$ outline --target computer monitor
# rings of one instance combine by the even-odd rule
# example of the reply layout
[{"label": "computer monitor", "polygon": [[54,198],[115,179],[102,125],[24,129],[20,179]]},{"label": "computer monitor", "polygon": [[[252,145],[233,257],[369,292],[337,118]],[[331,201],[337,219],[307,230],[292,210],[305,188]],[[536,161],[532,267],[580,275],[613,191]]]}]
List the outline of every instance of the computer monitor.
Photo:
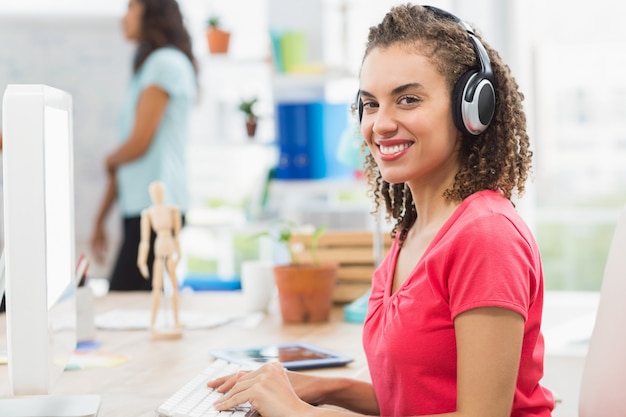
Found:
[{"label": "computer monitor", "polygon": [[[25,413],[31,405],[47,416],[71,416],[74,408],[96,407],[93,413],[79,415],[96,415],[99,407],[99,396],[51,397],[52,389],[76,347],[76,304],[73,166],[72,98],[67,92],[44,85],[9,85],[4,92],[2,121],[3,139],[4,221],[5,239],[4,257],[6,278],[6,311],[9,382],[15,398],[0,400],[0,414],[5,415],[2,408],[17,406]],[[30,415],[37,416],[36,411],[29,411]]]}]

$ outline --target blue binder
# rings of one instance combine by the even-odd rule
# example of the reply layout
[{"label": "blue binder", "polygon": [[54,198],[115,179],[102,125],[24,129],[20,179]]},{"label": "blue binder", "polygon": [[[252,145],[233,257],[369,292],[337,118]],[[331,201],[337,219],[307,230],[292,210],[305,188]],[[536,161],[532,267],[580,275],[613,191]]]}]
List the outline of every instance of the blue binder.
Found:
[{"label": "blue binder", "polygon": [[310,164],[311,178],[315,179],[348,177],[353,174],[352,168],[342,163],[338,158],[338,148],[341,137],[348,125],[349,117],[349,104],[343,103],[312,102],[309,105],[308,119]]},{"label": "blue binder", "polygon": [[308,140],[308,130],[307,125],[308,115],[308,103],[281,103],[277,104],[278,130],[279,161],[275,175],[276,179],[310,179],[310,160]]}]

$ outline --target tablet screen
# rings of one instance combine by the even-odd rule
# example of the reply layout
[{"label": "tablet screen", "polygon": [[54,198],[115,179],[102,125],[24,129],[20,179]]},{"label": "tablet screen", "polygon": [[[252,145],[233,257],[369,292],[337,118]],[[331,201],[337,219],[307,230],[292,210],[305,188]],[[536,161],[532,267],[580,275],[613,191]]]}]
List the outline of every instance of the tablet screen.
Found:
[{"label": "tablet screen", "polygon": [[344,365],[352,361],[350,357],[315,346],[299,343],[292,343],[288,344],[279,344],[237,349],[231,349],[209,352],[215,357],[234,362],[246,364],[253,364],[257,365],[269,362],[278,361],[282,363],[285,368],[293,370],[302,369],[318,368]]}]

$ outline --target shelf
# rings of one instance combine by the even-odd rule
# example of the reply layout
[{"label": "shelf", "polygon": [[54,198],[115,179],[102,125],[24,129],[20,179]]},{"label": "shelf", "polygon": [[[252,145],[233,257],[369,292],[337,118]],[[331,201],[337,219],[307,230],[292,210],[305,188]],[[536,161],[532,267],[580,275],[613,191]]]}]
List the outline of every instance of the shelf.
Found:
[{"label": "shelf", "polygon": [[208,70],[232,69],[233,67],[240,68],[260,67],[269,68],[272,64],[269,59],[253,58],[235,58],[231,57],[227,54],[211,54],[207,53],[197,57],[200,65],[206,64],[209,65]]},{"label": "shelf", "polygon": [[292,74],[274,73],[272,76],[272,89],[275,102],[302,101],[308,101],[323,100],[332,103],[342,103],[353,101],[358,88],[358,81],[357,77],[339,76],[328,74]]},{"label": "shelf", "polygon": [[346,191],[353,192],[357,192],[361,191],[366,192],[367,188],[367,184],[364,179],[350,178],[334,178],[303,180],[273,180],[270,184],[270,192],[291,193],[322,193],[326,194]]}]

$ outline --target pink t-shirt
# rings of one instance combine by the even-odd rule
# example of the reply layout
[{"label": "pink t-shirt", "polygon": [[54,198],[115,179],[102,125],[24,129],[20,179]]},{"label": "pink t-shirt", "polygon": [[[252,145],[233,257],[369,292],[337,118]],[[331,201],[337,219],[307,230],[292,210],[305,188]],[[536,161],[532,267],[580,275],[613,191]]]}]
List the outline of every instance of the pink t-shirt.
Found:
[{"label": "pink t-shirt", "polygon": [[553,396],[538,383],[543,374],[544,341],[540,329],[543,300],[543,275],[539,251],[531,232],[516,212],[510,201],[496,191],[481,191],[466,198],[437,234],[409,277],[394,294],[390,294],[399,249],[396,241],[374,275],[367,317],[364,325],[363,342],[374,387],[382,416],[414,416],[452,412],[456,410],[456,345],[453,319],[460,313],[478,307],[500,307],[519,312],[525,320],[521,361],[511,417],[549,417],[553,406]]}]

